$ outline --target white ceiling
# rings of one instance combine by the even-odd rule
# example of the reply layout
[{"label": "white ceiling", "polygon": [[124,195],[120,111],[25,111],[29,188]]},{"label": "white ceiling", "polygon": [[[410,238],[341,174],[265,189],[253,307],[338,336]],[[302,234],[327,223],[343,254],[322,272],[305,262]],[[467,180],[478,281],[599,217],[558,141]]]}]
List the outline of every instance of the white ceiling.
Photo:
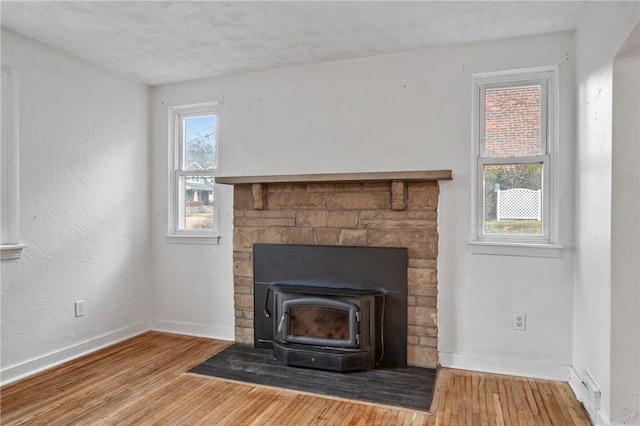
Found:
[{"label": "white ceiling", "polygon": [[3,1],[0,6],[2,26],[32,38],[67,51],[105,68],[149,85],[155,85],[214,76],[377,55],[466,42],[537,34],[575,29],[587,5],[585,1],[498,1],[494,2],[432,1],[342,1],[256,1],[180,1],[176,2],[156,1]]}]

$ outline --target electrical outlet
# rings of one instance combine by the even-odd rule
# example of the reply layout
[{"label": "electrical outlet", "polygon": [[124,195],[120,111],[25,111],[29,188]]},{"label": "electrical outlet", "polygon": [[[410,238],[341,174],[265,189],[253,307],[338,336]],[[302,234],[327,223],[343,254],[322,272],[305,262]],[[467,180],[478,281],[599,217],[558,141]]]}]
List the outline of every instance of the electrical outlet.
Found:
[{"label": "electrical outlet", "polygon": [[76,318],[84,316],[85,312],[84,309],[85,307],[84,302],[85,304],[84,300],[80,300],[75,302],[75,316]]},{"label": "electrical outlet", "polygon": [[514,313],[512,326],[514,330],[522,330],[522,331],[526,330],[526,314],[524,313]]}]

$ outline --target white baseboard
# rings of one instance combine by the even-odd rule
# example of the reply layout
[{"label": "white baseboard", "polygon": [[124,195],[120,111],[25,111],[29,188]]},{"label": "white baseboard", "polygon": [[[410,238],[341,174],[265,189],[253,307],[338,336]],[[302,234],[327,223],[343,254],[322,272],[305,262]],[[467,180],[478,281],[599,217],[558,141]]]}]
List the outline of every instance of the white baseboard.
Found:
[{"label": "white baseboard", "polygon": [[156,331],[200,337],[222,340],[231,341],[235,339],[233,326],[230,327],[218,326],[210,324],[192,323],[158,320],[151,320],[151,330]]},{"label": "white baseboard", "polygon": [[144,321],[85,341],[15,365],[4,368],[0,372],[0,386],[13,382],[85,355],[148,331],[150,330],[150,325],[149,321]]},{"label": "white baseboard", "polygon": [[595,409],[595,407],[591,407],[586,392],[585,384],[583,382],[581,378],[573,366],[570,366],[570,376],[568,384],[572,390],[578,401],[580,401],[583,405],[588,414],[592,424],[595,426],[603,426],[608,425],[608,422],[604,422],[598,418],[599,416]]},{"label": "white baseboard", "polygon": [[[575,369],[571,366],[570,373],[570,379],[569,384],[577,398],[584,406],[588,414],[593,425],[598,426],[640,426],[637,424],[611,422],[609,415],[600,409],[600,407],[595,407],[588,395],[587,385],[584,380],[592,380],[594,379],[581,377]],[[595,383],[591,386],[597,386]]]},{"label": "white baseboard", "polygon": [[570,377],[568,383],[575,395],[578,400],[584,403],[585,395],[585,389],[581,379],[577,372],[572,365],[570,368]]},{"label": "white baseboard", "polygon": [[568,382],[570,377],[569,371],[570,365],[553,364],[536,361],[521,360],[505,358],[456,353],[439,351],[439,363],[444,367],[498,374],[512,375],[542,379]]}]

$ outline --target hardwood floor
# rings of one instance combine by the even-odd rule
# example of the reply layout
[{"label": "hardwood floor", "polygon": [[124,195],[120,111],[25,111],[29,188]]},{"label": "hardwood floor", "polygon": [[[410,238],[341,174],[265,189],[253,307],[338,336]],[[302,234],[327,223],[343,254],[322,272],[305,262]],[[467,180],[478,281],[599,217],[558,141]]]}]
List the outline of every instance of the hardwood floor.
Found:
[{"label": "hardwood floor", "polygon": [[0,388],[0,424],[6,425],[314,425],[590,425],[582,407],[565,383],[471,372],[440,368],[431,413],[322,397],[302,393],[237,383],[184,373],[189,369],[226,347],[228,342],[154,332],[150,332],[31,377]]}]

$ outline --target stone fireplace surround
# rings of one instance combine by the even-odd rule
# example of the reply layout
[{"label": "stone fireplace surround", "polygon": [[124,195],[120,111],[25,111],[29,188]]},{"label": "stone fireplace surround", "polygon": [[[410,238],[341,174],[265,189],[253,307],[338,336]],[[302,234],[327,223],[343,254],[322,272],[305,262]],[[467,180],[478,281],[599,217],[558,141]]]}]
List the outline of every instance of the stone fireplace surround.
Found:
[{"label": "stone fireplace surround", "polygon": [[235,342],[254,344],[253,269],[253,243],[268,243],[379,247],[404,247],[408,249],[408,296],[407,359],[409,366],[436,367],[438,361],[437,348],[437,259],[438,249],[437,212],[439,189],[438,181],[452,179],[451,170],[429,171],[240,177],[216,177],[216,184],[234,184],[234,216],[233,255],[235,319]]}]

